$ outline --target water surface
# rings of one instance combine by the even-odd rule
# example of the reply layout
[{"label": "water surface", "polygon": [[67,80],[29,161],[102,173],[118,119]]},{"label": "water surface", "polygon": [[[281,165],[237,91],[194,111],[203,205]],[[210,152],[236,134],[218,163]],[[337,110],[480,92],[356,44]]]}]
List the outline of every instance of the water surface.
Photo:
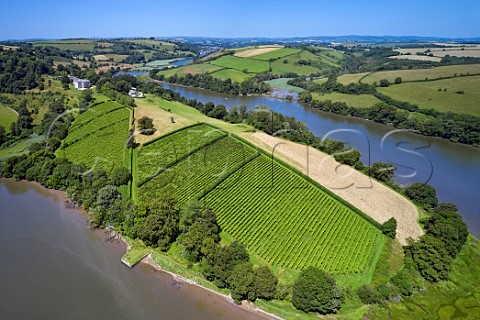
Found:
[{"label": "water surface", "polygon": [[124,245],[104,241],[105,233],[99,230],[93,231],[88,228],[84,218],[78,211],[65,209],[62,193],[48,190],[36,184],[0,179],[0,319],[220,319],[265,319],[258,315],[242,309],[210,292],[187,284],[179,283],[167,274],[155,271],[149,266],[141,264],[130,270],[119,261],[125,250]]}]

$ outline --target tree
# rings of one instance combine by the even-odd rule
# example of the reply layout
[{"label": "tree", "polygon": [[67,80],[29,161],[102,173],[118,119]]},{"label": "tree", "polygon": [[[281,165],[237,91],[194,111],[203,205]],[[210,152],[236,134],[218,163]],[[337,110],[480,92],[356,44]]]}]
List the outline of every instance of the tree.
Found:
[{"label": "tree", "polygon": [[396,237],[397,222],[395,218],[391,217],[393,218],[391,218],[382,224],[381,229],[382,233],[387,236],[393,239]]},{"label": "tree", "polygon": [[349,147],[344,150],[344,151],[334,154],[334,158],[339,162],[350,166],[354,166],[360,163],[360,159],[361,155],[359,151],[352,148],[353,147]]},{"label": "tree", "polygon": [[402,83],[402,78],[400,77],[396,77],[394,81],[395,84],[399,84]]},{"label": "tree", "polygon": [[225,106],[221,104],[215,106],[212,111],[208,113],[208,116],[211,117],[218,119],[223,119],[227,114],[227,112]]},{"label": "tree", "polygon": [[381,79],[379,82],[380,87],[388,87],[390,84],[390,82],[386,79]]},{"label": "tree", "polygon": [[80,95],[80,100],[82,103],[84,102],[88,103],[93,100],[93,93],[91,89],[85,89],[87,90],[83,90]]},{"label": "tree", "polygon": [[380,297],[378,291],[374,288],[369,285],[364,285],[357,289],[357,294],[361,301],[365,304],[374,304],[379,302],[380,301]]},{"label": "tree", "polygon": [[176,240],[179,230],[178,228],[179,224],[179,211],[175,199],[167,196],[164,196],[149,203],[146,209],[147,218],[138,227],[138,236],[148,245],[159,247],[163,252],[169,249],[171,244]]},{"label": "tree", "polygon": [[307,312],[318,312],[322,314],[333,313],[340,309],[343,299],[342,295],[339,289],[337,288],[335,280],[331,275],[320,269],[312,267],[308,267],[307,269],[303,270],[295,282],[294,285],[292,297],[292,304],[298,309]]},{"label": "tree", "polygon": [[427,233],[421,240],[413,243],[408,249],[409,252],[418,270],[423,278],[431,282],[436,282],[447,279],[452,261],[452,257],[450,256],[445,248],[444,243],[439,239]]},{"label": "tree", "polygon": [[131,176],[130,172],[126,167],[122,166],[118,167],[115,167],[112,172],[112,183],[116,186],[127,185],[130,180],[131,180]]},{"label": "tree", "polygon": [[153,119],[145,116],[138,120],[139,131],[140,129],[141,131],[141,133],[144,134],[153,134]]},{"label": "tree", "polygon": [[5,128],[2,126],[0,126],[0,146],[5,142],[5,138],[6,132]]},{"label": "tree", "polygon": [[217,244],[220,240],[219,234],[220,232],[220,228],[217,223],[215,215],[211,209],[207,207],[205,207],[198,203],[189,206],[182,214],[180,222],[180,228],[183,232],[178,241],[185,246],[185,252],[188,260],[195,262],[199,261],[203,257],[202,250],[204,245],[205,239],[210,238]]},{"label": "tree", "polygon": [[436,196],[436,190],[432,186],[422,183],[414,183],[405,189],[405,192],[408,197],[415,202],[425,207],[434,207],[438,204],[438,200]]},{"label": "tree", "polygon": [[268,300],[273,299],[275,295],[278,281],[272,271],[266,266],[261,266],[255,270],[256,288],[256,297],[261,298]]},{"label": "tree", "polygon": [[370,172],[373,177],[378,180],[383,182],[387,182],[391,181],[394,175],[394,172],[396,168],[395,166],[389,163],[381,162],[374,162],[372,166]]},{"label": "tree", "polygon": [[256,284],[255,286],[256,279],[252,264],[248,262],[243,262],[236,265],[231,272],[228,281],[231,292],[232,297],[236,304],[241,304],[242,300],[246,300],[253,301],[256,299]]}]

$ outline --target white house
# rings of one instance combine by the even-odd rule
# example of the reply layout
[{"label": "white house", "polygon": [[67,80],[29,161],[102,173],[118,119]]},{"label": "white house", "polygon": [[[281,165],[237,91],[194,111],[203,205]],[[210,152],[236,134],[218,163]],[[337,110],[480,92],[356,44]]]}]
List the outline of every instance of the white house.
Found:
[{"label": "white house", "polygon": [[82,79],[76,78],[74,79],[73,80],[73,84],[76,89],[80,90],[84,90],[89,88],[90,86],[90,81],[86,79]]},{"label": "white house", "polygon": [[132,87],[128,94],[130,96],[136,98],[144,98],[144,94],[143,93],[136,90],[136,88]]}]

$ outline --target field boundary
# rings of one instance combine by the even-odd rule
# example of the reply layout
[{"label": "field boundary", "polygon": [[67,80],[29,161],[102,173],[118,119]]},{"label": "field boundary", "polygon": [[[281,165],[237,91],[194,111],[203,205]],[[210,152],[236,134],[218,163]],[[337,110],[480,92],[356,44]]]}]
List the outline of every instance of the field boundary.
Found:
[{"label": "field boundary", "polygon": [[227,137],[227,135],[222,135],[210,141],[203,145],[201,145],[194,149],[190,152],[187,154],[177,159],[157,172],[156,174],[152,175],[143,181],[138,183],[136,187],[140,187],[151,180],[157,176],[190,156],[195,153],[218,141]]},{"label": "field boundary", "polygon": [[[198,122],[181,128],[176,129],[172,131],[160,136],[148,141],[141,145],[144,146],[144,147],[161,139],[166,137],[183,130],[189,128],[197,126],[204,124],[209,125],[207,124],[202,122]],[[223,131],[222,129],[221,131]]]}]

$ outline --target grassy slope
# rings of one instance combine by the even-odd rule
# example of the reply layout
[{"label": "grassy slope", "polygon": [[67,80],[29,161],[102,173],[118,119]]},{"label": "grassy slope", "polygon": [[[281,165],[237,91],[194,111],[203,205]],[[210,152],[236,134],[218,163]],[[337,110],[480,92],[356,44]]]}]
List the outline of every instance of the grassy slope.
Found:
[{"label": "grassy slope", "polygon": [[280,78],[271,80],[267,81],[264,81],[269,84],[275,89],[282,90],[286,90],[296,92],[298,93],[303,91],[303,89],[299,87],[293,86],[286,83],[290,80],[292,80],[289,78]]},{"label": "grassy slope", "polygon": [[453,77],[456,73],[459,77],[462,74],[480,74],[480,64],[475,64],[471,65],[457,65],[437,67],[428,69],[404,70],[387,71],[375,72],[370,74],[360,81],[364,83],[369,83],[378,82],[382,79],[386,79],[390,81],[390,82],[394,82],[396,77],[402,77],[402,81],[410,81],[430,79],[436,79],[442,77]]},{"label": "grassy slope", "polygon": [[269,68],[268,62],[236,57],[234,56],[223,56],[209,63],[222,67],[234,69],[239,71],[248,70],[248,72],[257,73],[263,72],[267,72]]},{"label": "grassy slope", "polygon": [[216,71],[212,73],[211,72],[211,76],[219,78],[223,80],[230,79],[235,82],[239,82],[240,83],[244,81],[245,80],[252,78],[252,74],[247,74],[241,71],[236,70],[232,69],[224,69],[222,70]]},{"label": "grassy slope", "polygon": [[197,64],[185,66],[178,68],[173,68],[159,72],[159,74],[163,74],[164,76],[168,77],[174,74],[181,76],[189,73],[193,75],[203,73],[209,73],[217,71],[223,69],[223,67],[218,66],[205,63],[207,64]]},{"label": "grassy slope", "polygon": [[11,109],[5,106],[0,104],[0,126],[3,126],[8,133],[10,130],[11,123],[15,122],[17,119],[17,114]]},{"label": "grassy slope", "polygon": [[345,102],[348,106],[355,107],[365,108],[366,107],[370,107],[381,101],[374,96],[365,94],[359,95],[352,95],[339,93],[333,92],[335,93],[326,94],[322,95],[317,93],[313,93],[312,96],[314,100],[322,101],[329,100],[333,102]]},{"label": "grassy slope", "polygon": [[368,72],[364,72],[366,73],[347,74],[342,75],[338,77],[337,78],[337,82],[338,82],[342,84],[347,85],[351,83],[358,83],[360,79],[368,74]]},{"label": "grassy slope", "polygon": [[[480,76],[472,76],[468,77],[462,77],[433,81],[409,83],[404,83],[383,88],[378,88],[379,91],[397,100],[404,101],[416,104],[421,108],[431,108],[445,112],[451,111],[452,112],[480,116]],[[456,94],[455,92],[460,90],[464,91],[464,94]],[[442,92],[437,90],[442,88]],[[446,87],[447,91],[443,91]]]},{"label": "grassy slope", "polygon": [[27,154],[29,150],[28,151],[29,148],[33,143],[40,142],[44,139],[44,136],[39,136],[35,134],[32,135],[32,136],[19,142],[18,142],[12,146],[4,149],[0,149],[0,161],[7,158],[14,156],[19,156],[23,154]]},{"label": "grassy slope", "polygon": [[250,60],[252,58],[258,60],[262,60],[267,61],[271,59],[277,59],[296,53],[300,51],[300,49],[288,48],[283,48],[277,50],[262,54],[251,57],[250,56]]}]

